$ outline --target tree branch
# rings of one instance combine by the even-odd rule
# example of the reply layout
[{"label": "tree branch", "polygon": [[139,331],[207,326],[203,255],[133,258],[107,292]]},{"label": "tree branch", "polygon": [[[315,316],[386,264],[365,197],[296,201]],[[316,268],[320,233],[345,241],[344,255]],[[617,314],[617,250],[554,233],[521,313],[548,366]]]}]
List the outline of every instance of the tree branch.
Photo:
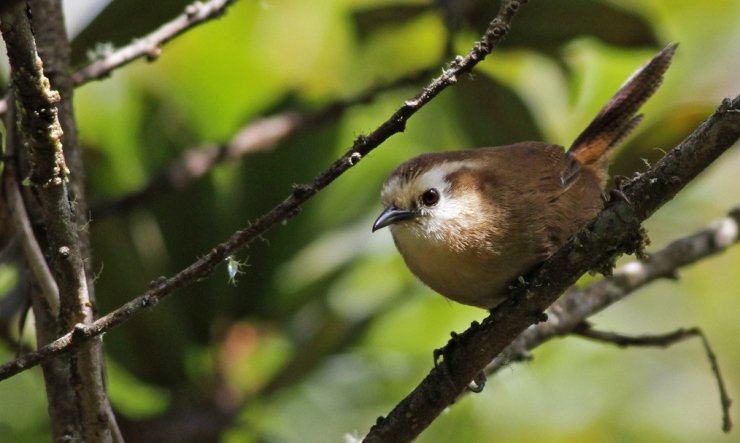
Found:
[{"label": "tree branch", "polygon": [[[91,322],[93,317],[79,235],[67,183],[78,181],[70,179],[64,155],[63,140],[69,141],[74,155],[74,124],[70,101],[62,104],[59,92],[53,89],[43,70],[44,66],[38,52],[41,48],[51,60],[51,72],[64,70],[66,54],[68,47],[64,34],[60,3],[55,0],[40,0],[3,10],[0,16],[0,30],[6,44],[17,113],[8,125],[19,127],[18,136],[8,140],[11,144],[23,142],[8,149],[18,155],[13,161],[28,160],[30,190],[38,201],[45,234],[43,240],[59,292],[59,315],[47,313],[49,296],[40,304],[41,297],[32,285],[30,291],[37,316],[37,335],[42,345],[78,324]],[[103,379],[100,346],[99,341],[83,344],[76,354],[64,361],[51,362],[44,370],[55,439],[80,438],[90,442],[111,440],[113,423],[109,421],[107,400]],[[39,47],[30,19],[30,7],[36,6],[41,20],[38,24]],[[65,139],[59,117],[60,105],[70,131]],[[76,412],[71,415],[65,408],[71,408]],[[63,83],[64,73],[56,77]]]},{"label": "tree branch", "polygon": [[[443,409],[453,401],[480,368],[526,327],[542,319],[542,310],[552,302],[560,292],[588,269],[601,268],[617,254],[639,248],[638,230],[640,222],[673,196],[687,183],[734,142],[740,133],[740,96],[731,101],[726,101],[714,115],[652,169],[628,185],[624,192],[632,203],[618,202],[610,206],[585,230],[533,274],[526,288],[510,301],[494,311],[481,326],[472,328],[460,337],[446,355],[444,364],[432,370],[423,383],[386,418],[372,429],[368,441],[401,441],[419,434]],[[92,324],[77,323],[71,332],[35,352],[0,367],[0,381],[39,363],[43,359],[65,352],[125,321],[145,308],[154,305],[177,289],[210,275],[221,262],[233,252],[245,246],[276,224],[297,215],[299,207],[389,137],[403,130],[407,120],[440,92],[455,82],[458,75],[470,71],[504,36],[520,2],[505,1],[499,16],[492,22],[485,36],[466,57],[456,60],[442,76],[436,79],[414,99],[406,102],[393,116],[367,137],[359,137],[348,152],[308,184],[296,185],[292,194],[245,229],[237,232],[227,241],[217,246],[205,256],[169,279],[163,278],[154,282],[147,292]],[[62,163],[56,162],[58,171],[47,184],[58,185],[57,179],[64,176],[63,158]],[[49,94],[49,107],[41,110],[50,111],[53,107],[53,94]],[[406,425],[408,430],[401,433],[397,427]],[[3,26],[7,22],[3,11]]]},{"label": "tree branch", "polygon": [[145,309],[153,306],[170,295],[173,291],[198,281],[208,276],[233,253],[255,240],[272,227],[297,215],[302,205],[346,171],[361,161],[363,157],[393,135],[403,131],[407,120],[442,91],[456,82],[457,76],[470,72],[474,66],[486,57],[508,32],[510,24],[522,2],[515,0],[504,0],[499,14],[490,24],[482,38],[474,46],[465,57],[458,57],[442,75],[436,78],[413,99],[406,101],[393,115],[367,136],[359,136],[348,151],[317,176],[308,184],[295,185],[292,193],[282,202],[258,218],[253,224],[235,233],[226,241],[216,246],[203,257],[170,278],[163,277],[151,282],[149,290],[91,324],[76,324],[72,331],[36,351],[0,366],[0,380],[6,379],[24,370],[37,365],[46,358],[66,352],[114,327],[118,326]]},{"label": "tree branch", "polygon": [[693,337],[702,336],[704,335],[698,327],[686,328],[680,328],[674,331],[662,334],[630,335],[600,330],[593,328],[591,324],[583,322],[574,329],[571,334],[596,342],[611,344],[621,348],[632,347],[659,347],[666,348]]},{"label": "tree branch", "polygon": [[161,53],[161,46],[167,43],[182,34],[205,22],[222,16],[226,10],[236,0],[211,0],[207,1],[196,1],[186,6],[184,12],[175,18],[144,37],[135,40],[128,45],[112,52],[80,69],[72,75],[73,82],[77,86],[93,80],[97,80],[109,76],[113,70],[120,68],[137,59],[144,57],[149,61],[155,60]]},{"label": "tree branch", "polygon": [[529,326],[545,320],[544,310],[583,274],[592,269],[608,270],[618,253],[641,250],[643,240],[640,223],[671,198],[740,137],[740,95],[733,100],[726,99],[712,116],[648,171],[629,182],[623,190],[627,199],[613,202],[593,221],[562,248],[528,276],[526,286],[512,292],[511,298],[495,309],[480,325],[476,323],[462,334],[456,335],[444,352],[444,361],[435,367],[415,389],[392,410],[387,418],[379,419],[366,438],[364,442],[399,442],[412,440],[464,391],[468,385],[492,359],[498,355]]},{"label": "tree branch", "polygon": [[[88,211],[85,187],[85,170],[78,141],[73,102],[75,86],[70,74],[70,44],[65,26],[61,0],[29,0],[37,49],[44,66],[44,73],[48,78],[51,87],[61,95],[57,105],[58,117],[62,132],[60,140],[63,147],[63,155],[70,170],[67,186],[67,199],[71,202],[70,209],[74,231],[76,235],[78,253],[82,260],[84,284],[72,312],[82,314],[89,322],[95,318],[95,298],[89,233],[87,229]],[[90,441],[95,438],[111,436],[114,442],[123,441],[108,399],[101,342],[91,342],[74,358],[70,383],[75,390],[80,402],[84,403],[82,410],[82,423],[86,438]],[[60,316],[61,324],[69,324],[68,320]],[[59,334],[54,332],[51,336],[55,337]],[[72,317],[73,322],[80,321]],[[103,413],[106,418],[100,418]]]},{"label": "tree branch", "polygon": [[[88,218],[87,203],[85,189],[85,170],[79,145],[73,104],[74,94],[74,87],[70,74],[70,46],[64,22],[61,0],[28,0],[31,11],[37,49],[44,66],[44,74],[48,77],[51,89],[56,90],[60,95],[60,100],[57,106],[59,122],[62,130],[61,141],[64,148],[64,158],[71,172],[68,178],[68,191],[70,200],[74,202],[73,216],[79,229],[80,252],[87,266],[90,261],[89,235],[86,229]],[[91,279],[88,279],[88,291],[90,299],[94,304],[94,289]],[[91,269],[85,268],[86,275],[91,276]]]}]

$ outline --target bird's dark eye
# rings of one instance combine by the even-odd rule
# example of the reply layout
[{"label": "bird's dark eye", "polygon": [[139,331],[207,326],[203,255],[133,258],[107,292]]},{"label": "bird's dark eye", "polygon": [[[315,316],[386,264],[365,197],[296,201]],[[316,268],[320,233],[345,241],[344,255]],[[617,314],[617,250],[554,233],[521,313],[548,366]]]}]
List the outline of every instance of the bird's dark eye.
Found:
[{"label": "bird's dark eye", "polygon": [[433,206],[437,204],[440,198],[439,192],[434,188],[430,188],[423,193],[421,197],[422,203],[426,206]]}]

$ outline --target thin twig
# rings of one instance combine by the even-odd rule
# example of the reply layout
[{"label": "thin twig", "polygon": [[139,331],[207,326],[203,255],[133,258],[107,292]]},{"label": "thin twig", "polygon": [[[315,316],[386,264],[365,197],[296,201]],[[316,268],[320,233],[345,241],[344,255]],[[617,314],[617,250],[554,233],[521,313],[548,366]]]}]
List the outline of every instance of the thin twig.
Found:
[{"label": "thin twig", "polygon": [[196,1],[186,6],[184,12],[175,18],[144,37],[135,40],[130,44],[107,55],[103,58],[95,61],[75,72],[72,76],[74,84],[78,85],[108,76],[112,71],[140,58],[145,58],[149,61],[155,60],[161,53],[162,46],[183,33],[192,29],[198,25],[223,15],[225,11],[235,0],[210,0],[205,2]]},{"label": "thin twig", "polygon": [[16,356],[33,351],[32,347],[22,341],[25,323],[26,315],[29,309],[29,302],[23,289],[21,288],[23,279],[27,277],[21,273],[19,277],[19,284],[8,292],[4,294],[0,302],[0,341],[3,341],[7,347],[16,351]]},{"label": "thin twig", "polygon": [[235,233],[226,241],[216,246],[203,257],[170,278],[161,277],[151,283],[148,291],[90,324],[79,324],[70,332],[35,352],[0,366],[0,381],[39,364],[45,358],[62,353],[125,322],[144,309],[154,306],[176,290],[198,281],[208,276],[232,254],[253,241],[274,226],[297,215],[302,205],[346,171],[361,161],[363,157],[393,135],[403,131],[409,118],[446,88],[456,83],[457,77],[468,72],[489,54],[495,45],[502,41],[521,2],[509,0],[504,2],[500,14],[491,23],[483,36],[465,57],[458,57],[442,75],[436,78],[415,97],[405,102],[393,115],[367,136],[359,136],[348,151],[317,176],[308,184],[295,185],[292,193],[282,202],[258,218],[253,224]]},{"label": "thin twig", "polygon": [[[16,172],[14,162],[8,161],[4,165],[2,175],[3,191],[5,195],[5,201],[11,220],[15,237],[20,239],[21,246],[27,263],[53,316],[57,317],[59,313],[59,292],[57,284],[35,236],[22,196],[18,187],[19,181]],[[15,105],[5,117],[6,125],[6,154],[8,159],[17,156],[16,147],[17,139],[15,120]],[[10,97],[15,97],[10,87]]]},{"label": "thin twig", "polygon": [[17,180],[11,164],[6,163],[3,173],[3,185],[5,193],[5,200],[8,204],[12,219],[26,259],[44,298],[54,316],[58,316],[59,306],[59,292],[58,287],[34,234],[17,184]]},{"label": "thin twig", "polygon": [[605,343],[612,344],[619,347],[659,347],[666,348],[685,340],[704,335],[698,327],[686,328],[680,328],[674,331],[662,334],[648,334],[636,336],[629,335],[613,332],[600,330],[593,328],[591,323],[583,322],[571,331],[571,334],[595,341]]},{"label": "thin twig", "polygon": [[[161,53],[161,47],[173,39],[203,23],[221,16],[235,0],[211,0],[207,1],[196,1],[186,7],[183,13],[144,37],[135,40],[128,45],[108,53],[101,58],[90,63],[77,71],[71,76],[75,86],[107,77],[115,70],[128,64],[140,58],[145,58],[149,61],[155,60]],[[7,111],[7,102],[5,98],[0,103],[0,115]]]},{"label": "thin twig", "polygon": [[592,328],[588,323],[583,322],[573,330],[573,334],[596,341],[613,344],[622,347],[638,346],[643,347],[668,347],[687,339],[696,337],[700,338],[707,356],[719,390],[723,421],[722,430],[728,433],[732,427],[732,423],[730,415],[731,400],[725,386],[719,367],[716,356],[707,338],[701,329],[697,327],[686,329],[682,328],[669,333],[653,335],[629,336],[617,333],[597,330]]},{"label": "thin twig", "polygon": [[731,416],[729,411],[732,403],[732,400],[728,394],[722,378],[719,376],[720,372],[718,362],[716,356],[707,339],[702,333],[701,335],[702,341],[709,361],[712,372],[715,374],[720,394],[720,400],[723,413],[723,424],[722,428],[724,432],[728,433],[732,428]]},{"label": "thin twig", "polygon": [[356,105],[369,103],[381,93],[401,87],[418,83],[430,76],[432,70],[426,69],[414,74],[402,77],[386,84],[374,86],[352,98],[334,101],[314,112],[289,111],[253,121],[238,131],[230,141],[220,144],[210,144],[189,149],[179,158],[153,177],[143,188],[127,195],[93,205],[92,214],[95,219],[128,210],[140,204],[166,192],[185,188],[220,164],[236,161],[246,155],[271,149],[278,143],[308,128],[340,118],[348,109]]}]

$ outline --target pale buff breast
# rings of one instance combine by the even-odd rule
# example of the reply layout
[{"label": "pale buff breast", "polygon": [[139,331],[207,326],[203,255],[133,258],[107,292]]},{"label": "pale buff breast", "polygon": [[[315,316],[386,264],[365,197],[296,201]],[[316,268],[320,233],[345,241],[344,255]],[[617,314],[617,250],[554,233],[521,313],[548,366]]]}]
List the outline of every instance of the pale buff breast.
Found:
[{"label": "pale buff breast", "polygon": [[391,227],[395,243],[410,270],[424,283],[435,291],[454,301],[483,308],[492,308],[503,300],[503,293],[512,277],[500,255],[488,253],[484,255],[469,249],[454,250],[449,247],[450,243],[439,239],[418,236],[407,226],[400,224]]}]

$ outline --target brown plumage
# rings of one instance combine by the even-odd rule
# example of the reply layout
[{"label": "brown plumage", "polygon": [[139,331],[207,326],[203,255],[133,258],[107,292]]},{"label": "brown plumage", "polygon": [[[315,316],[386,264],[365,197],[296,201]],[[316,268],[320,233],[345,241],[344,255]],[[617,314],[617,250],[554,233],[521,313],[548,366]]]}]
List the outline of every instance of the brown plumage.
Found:
[{"label": "brown plumage", "polygon": [[431,288],[449,298],[462,303],[490,309],[503,300],[509,284],[552,254],[602,209],[602,192],[607,176],[609,152],[640,122],[641,116],[634,116],[640,107],[658,88],[677,46],[669,45],[630,77],[576,140],[567,154],[562,146],[536,142],[525,142],[504,146],[425,154],[407,161],[393,171],[383,186],[382,203],[386,208],[376,221],[373,231],[389,225],[396,244],[410,270]]}]

